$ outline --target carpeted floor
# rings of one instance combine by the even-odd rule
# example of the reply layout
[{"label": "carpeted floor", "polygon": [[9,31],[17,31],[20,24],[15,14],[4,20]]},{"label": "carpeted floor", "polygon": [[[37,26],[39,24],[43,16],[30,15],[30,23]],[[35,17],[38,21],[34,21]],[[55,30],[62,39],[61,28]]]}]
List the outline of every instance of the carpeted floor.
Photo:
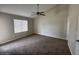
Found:
[{"label": "carpeted floor", "polygon": [[30,36],[16,40],[2,45],[0,47],[0,54],[3,55],[70,55],[71,54],[68,47],[67,42],[66,40],[58,39],[54,38],[41,35],[30,35]]}]

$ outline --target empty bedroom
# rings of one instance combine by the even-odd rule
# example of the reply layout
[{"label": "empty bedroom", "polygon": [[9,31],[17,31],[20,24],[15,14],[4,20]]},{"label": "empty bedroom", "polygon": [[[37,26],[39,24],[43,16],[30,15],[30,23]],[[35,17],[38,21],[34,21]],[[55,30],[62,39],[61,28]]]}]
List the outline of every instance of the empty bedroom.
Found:
[{"label": "empty bedroom", "polygon": [[77,35],[79,30],[78,25],[79,25],[78,22],[79,5],[75,5],[71,4],[73,5],[63,4],[0,4],[0,55],[74,55],[79,54],[79,44],[78,35]]}]

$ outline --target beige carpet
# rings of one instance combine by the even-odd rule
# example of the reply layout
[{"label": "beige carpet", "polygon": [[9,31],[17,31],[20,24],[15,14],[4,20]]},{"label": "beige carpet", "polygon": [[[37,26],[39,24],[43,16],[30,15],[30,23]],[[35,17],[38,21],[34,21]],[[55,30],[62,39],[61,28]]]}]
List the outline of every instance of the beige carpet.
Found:
[{"label": "beige carpet", "polygon": [[3,55],[70,55],[71,54],[68,47],[67,42],[66,40],[58,39],[54,38],[41,35],[30,35],[30,36],[16,40],[2,45],[0,47],[0,54]]}]

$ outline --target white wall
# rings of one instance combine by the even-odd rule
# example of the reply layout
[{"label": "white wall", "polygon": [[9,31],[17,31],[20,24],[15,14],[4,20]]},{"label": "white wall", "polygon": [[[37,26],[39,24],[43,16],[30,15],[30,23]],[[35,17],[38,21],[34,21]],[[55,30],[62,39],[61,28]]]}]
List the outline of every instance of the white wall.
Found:
[{"label": "white wall", "polygon": [[59,38],[65,39],[66,37],[66,26],[67,22],[66,24],[67,18],[68,10],[67,6],[68,7],[67,5],[58,5],[56,8],[47,13],[46,12],[46,16],[41,16],[35,19],[34,25],[35,24],[34,26],[35,30],[34,28],[35,32],[36,33],[43,35],[54,37]]},{"label": "white wall", "polygon": [[79,5],[70,5],[69,8],[69,13],[68,20],[67,25],[68,23],[67,28],[67,38],[69,47],[72,54],[75,54],[76,43],[77,37],[77,30],[78,26],[77,28],[78,22],[77,24],[79,12]]},{"label": "white wall", "polygon": [[[19,38],[26,36],[33,33],[33,20],[29,18],[19,16],[15,15],[6,14],[4,13],[0,13],[0,44],[13,40]],[[16,19],[14,18],[19,19],[24,19],[28,20],[28,24],[29,28],[28,27],[29,31],[21,33],[19,33],[15,34],[14,31],[14,26],[13,19]]]}]

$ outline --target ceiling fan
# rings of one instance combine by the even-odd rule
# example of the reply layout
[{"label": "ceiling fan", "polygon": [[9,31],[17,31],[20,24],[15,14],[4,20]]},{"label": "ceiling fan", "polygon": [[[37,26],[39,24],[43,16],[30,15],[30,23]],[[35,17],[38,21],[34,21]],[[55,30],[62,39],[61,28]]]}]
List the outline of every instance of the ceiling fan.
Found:
[{"label": "ceiling fan", "polygon": [[34,11],[32,15],[43,16],[45,16],[45,13],[44,12],[40,12],[39,9],[39,4],[37,4],[37,11],[35,13]]},{"label": "ceiling fan", "polygon": [[46,16],[47,13],[52,10],[58,6],[60,5],[55,5],[47,10],[45,11],[40,11],[39,8],[39,4],[35,5],[37,6],[37,11],[36,12],[32,12],[32,16]]}]

